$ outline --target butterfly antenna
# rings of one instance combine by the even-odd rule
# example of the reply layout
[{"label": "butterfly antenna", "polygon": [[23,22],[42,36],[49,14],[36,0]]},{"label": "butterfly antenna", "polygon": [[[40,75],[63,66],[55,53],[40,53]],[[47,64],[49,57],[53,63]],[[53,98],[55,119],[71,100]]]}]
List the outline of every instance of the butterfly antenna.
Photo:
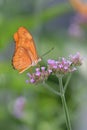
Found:
[{"label": "butterfly antenna", "polygon": [[42,57],[43,57],[49,53],[55,48],[53,46],[52,48],[41,56]]}]

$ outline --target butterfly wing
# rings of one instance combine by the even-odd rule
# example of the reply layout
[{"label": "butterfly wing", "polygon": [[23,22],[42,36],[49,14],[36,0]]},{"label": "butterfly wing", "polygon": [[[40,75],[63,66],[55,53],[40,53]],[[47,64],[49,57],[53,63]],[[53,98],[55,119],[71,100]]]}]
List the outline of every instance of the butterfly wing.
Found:
[{"label": "butterfly wing", "polygon": [[30,58],[28,53],[27,52],[23,47],[19,47],[15,53],[13,57],[13,61],[12,64],[13,62],[13,67],[19,71],[19,73],[21,73],[30,67],[32,63],[31,58]]},{"label": "butterfly wing", "polygon": [[37,54],[35,44],[33,39],[31,35],[27,30],[28,29],[23,28],[25,27],[21,27],[17,30],[19,31],[14,34],[14,38],[16,42],[16,48],[20,47],[20,46],[24,48],[28,51],[28,54],[29,52],[32,60],[33,63],[33,61],[37,61],[39,58]]},{"label": "butterfly wing", "polygon": [[31,66],[35,65],[39,62],[38,61],[42,60],[38,57],[36,50],[36,48],[34,42],[34,41],[31,35],[24,27],[20,27],[16,33],[14,35],[14,39],[16,44],[15,48],[15,52],[14,54],[12,63],[15,69],[16,69],[21,73],[27,69]]}]

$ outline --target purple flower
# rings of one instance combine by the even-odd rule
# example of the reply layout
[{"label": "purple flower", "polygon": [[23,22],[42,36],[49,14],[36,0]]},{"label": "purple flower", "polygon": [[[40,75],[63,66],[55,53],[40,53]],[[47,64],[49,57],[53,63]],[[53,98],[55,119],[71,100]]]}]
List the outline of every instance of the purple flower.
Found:
[{"label": "purple flower", "polygon": [[48,65],[49,65],[53,67],[55,64],[56,66],[56,61],[51,59],[50,59],[47,61]]},{"label": "purple flower", "polygon": [[50,71],[51,69],[54,74],[59,74],[57,73],[62,74],[64,74],[68,72],[71,64],[71,61],[68,60],[64,58],[60,58],[60,59],[56,61],[54,60],[48,60],[48,69],[49,67]]},{"label": "purple flower", "polygon": [[30,83],[34,83],[35,81],[34,77],[33,79],[32,77],[30,80]]},{"label": "purple flower", "polygon": [[51,74],[52,72],[52,70],[48,69],[48,73]]},{"label": "purple flower", "polygon": [[64,66],[64,69],[65,71],[68,70],[68,66]]},{"label": "purple flower", "polygon": [[61,63],[58,65],[59,69],[62,69],[63,67],[63,65]]},{"label": "purple flower", "polygon": [[14,102],[13,107],[13,115],[17,118],[21,118],[24,114],[24,108],[26,103],[26,99],[25,98],[21,96],[22,97],[18,97]]},{"label": "purple flower", "polygon": [[36,68],[36,72],[40,71],[40,68]]},{"label": "purple flower", "polygon": [[45,71],[45,67],[41,67],[41,70],[44,71]]},{"label": "purple flower", "polygon": [[29,79],[28,81],[27,79],[27,83],[31,83],[32,84],[45,81],[45,79],[46,81],[51,72],[51,70],[47,71],[49,70],[46,70],[44,66],[40,68],[38,68],[37,67],[36,72],[28,75]]},{"label": "purple flower", "polygon": [[54,60],[50,59],[46,62],[48,62],[48,64],[54,64],[56,62]]},{"label": "purple flower", "polygon": [[84,32],[82,28],[80,26],[81,24],[86,23],[87,23],[87,16],[79,14],[76,14],[73,18],[72,16],[71,22],[69,27],[68,32],[70,36],[74,36],[80,38],[84,36]]},{"label": "purple flower", "polygon": [[72,63],[73,64],[77,66],[81,65],[82,63],[82,57],[81,57],[79,52],[78,52],[74,55],[70,55],[70,59]]},{"label": "purple flower", "polygon": [[57,65],[54,65],[53,68],[56,69],[57,69]]},{"label": "purple flower", "polygon": [[68,30],[70,36],[78,37],[82,37],[84,34],[83,30],[81,28],[78,24],[74,23],[72,24],[71,24]]},{"label": "purple flower", "polygon": [[35,73],[36,76],[40,76],[41,74],[41,72],[39,71]]},{"label": "purple flower", "polygon": [[48,66],[50,70],[53,69],[55,69],[53,70],[57,69],[57,61],[50,59],[47,61],[48,65]]},{"label": "purple flower", "polygon": [[59,58],[59,60],[48,59],[50,60],[47,61],[47,68],[43,66],[39,68],[36,68],[36,71],[33,73],[32,74],[28,73],[29,80],[27,80],[27,83],[32,83],[32,84],[46,81],[51,74],[53,74],[57,76],[60,75],[64,75],[68,73],[70,73],[78,69],[75,67],[78,66],[82,64],[82,59],[80,55],[80,53],[76,53],[75,55],[70,55],[69,59],[67,59],[63,57],[64,58]]}]

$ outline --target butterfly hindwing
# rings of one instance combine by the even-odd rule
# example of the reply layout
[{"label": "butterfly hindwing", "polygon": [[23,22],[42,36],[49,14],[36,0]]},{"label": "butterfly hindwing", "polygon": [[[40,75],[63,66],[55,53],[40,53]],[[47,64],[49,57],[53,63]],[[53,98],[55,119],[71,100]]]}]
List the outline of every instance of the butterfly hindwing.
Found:
[{"label": "butterfly hindwing", "polygon": [[13,57],[13,65],[15,69],[16,69],[21,73],[22,72],[31,66],[32,62],[31,59],[24,48],[20,47],[19,47],[15,53]]}]

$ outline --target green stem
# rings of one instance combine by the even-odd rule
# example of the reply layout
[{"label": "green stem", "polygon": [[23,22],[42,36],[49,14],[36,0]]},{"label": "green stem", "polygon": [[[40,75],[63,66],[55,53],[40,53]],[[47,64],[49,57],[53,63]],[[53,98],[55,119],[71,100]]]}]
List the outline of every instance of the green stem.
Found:
[{"label": "green stem", "polygon": [[71,126],[69,114],[66,102],[65,97],[64,90],[62,82],[62,77],[59,77],[59,83],[61,96],[62,103],[64,110],[66,118],[66,120],[67,130],[71,130]]},{"label": "green stem", "polygon": [[71,77],[71,73],[70,73],[65,84],[64,89],[64,93],[65,93],[69,82]]},{"label": "green stem", "polygon": [[61,94],[62,93],[58,92],[45,83],[43,83],[45,88],[46,88],[53,93],[59,96],[61,96]]}]

